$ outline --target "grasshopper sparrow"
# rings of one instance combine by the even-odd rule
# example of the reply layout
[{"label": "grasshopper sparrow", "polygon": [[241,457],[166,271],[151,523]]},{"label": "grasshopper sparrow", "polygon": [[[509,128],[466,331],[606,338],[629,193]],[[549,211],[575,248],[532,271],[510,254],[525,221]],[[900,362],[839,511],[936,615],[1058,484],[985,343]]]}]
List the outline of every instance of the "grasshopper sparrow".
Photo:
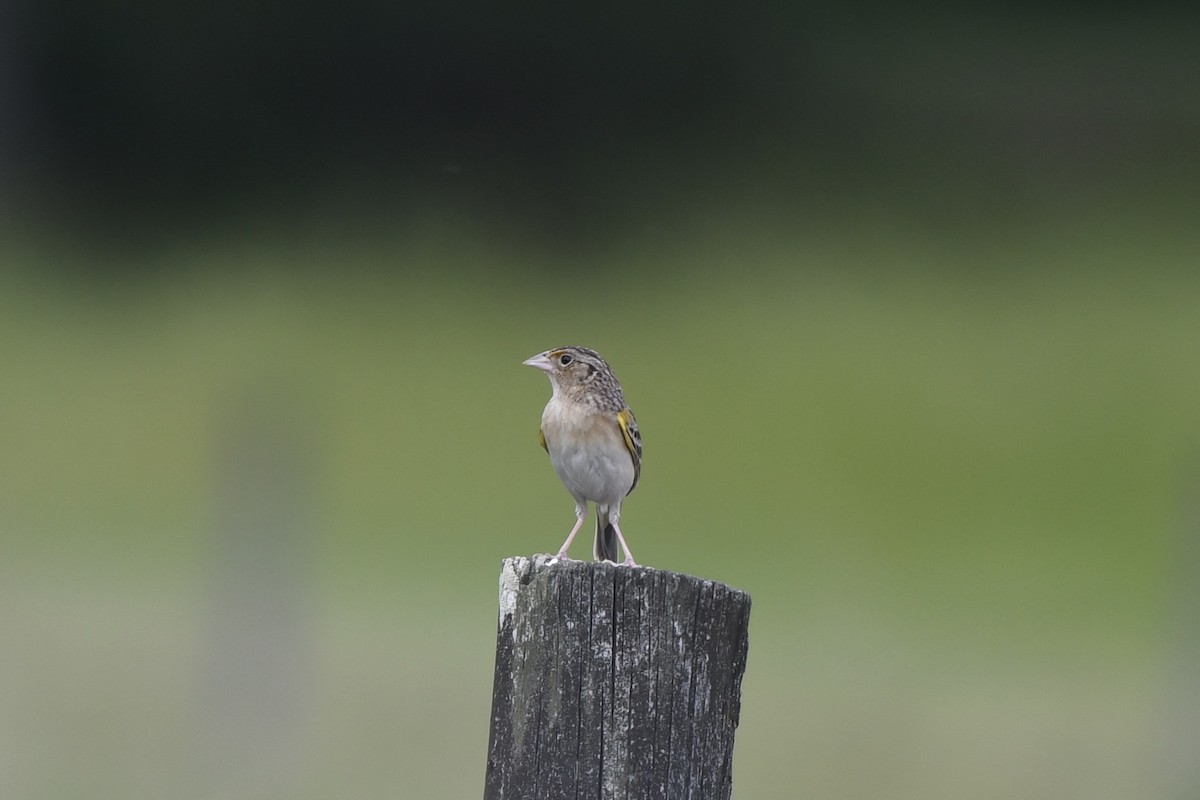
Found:
[{"label": "grasshopper sparrow", "polygon": [[522,362],[546,372],[552,386],[552,395],[542,414],[540,432],[541,444],[548,454],[555,472],[575,500],[577,520],[555,558],[566,559],[572,541],[584,522],[589,501],[597,508],[596,535],[593,552],[596,560],[617,561],[617,542],[624,553],[623,566],[637,566],[619,527],[622,500],[637,486],[642,458],[642,442],[634,415],[625,402],[621,386],[608,364],[599,353],[585,347],[570,346],[545,351]]}]

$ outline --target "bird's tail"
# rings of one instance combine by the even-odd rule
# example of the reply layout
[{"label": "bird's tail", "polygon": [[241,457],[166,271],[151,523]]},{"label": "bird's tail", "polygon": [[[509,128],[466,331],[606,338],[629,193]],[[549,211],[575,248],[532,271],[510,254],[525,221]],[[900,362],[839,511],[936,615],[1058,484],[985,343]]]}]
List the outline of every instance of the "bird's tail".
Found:
[{"label": "bird's tail", "polygon": [[615,531],[609,520],[608,512],[603,512],[597,509],[596,530],[596,535],[594,543],[594,556],[597,561],[607,561],[618,562],[618,543]]}]

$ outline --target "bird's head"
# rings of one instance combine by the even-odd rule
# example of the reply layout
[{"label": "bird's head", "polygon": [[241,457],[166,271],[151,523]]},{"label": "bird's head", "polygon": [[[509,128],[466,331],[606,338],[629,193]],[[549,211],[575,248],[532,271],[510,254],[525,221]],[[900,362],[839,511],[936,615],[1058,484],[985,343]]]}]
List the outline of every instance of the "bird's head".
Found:
[{"label": "bird's head", "polygon": [[582,395],[594,384],[598,387],[614,381],[610,367],[600,354],[593,350],[579,346],[567,346],[549,350],[526,359],[523,364],[542,370],[547,373],[556,394],[562,394],[573,398]]}]

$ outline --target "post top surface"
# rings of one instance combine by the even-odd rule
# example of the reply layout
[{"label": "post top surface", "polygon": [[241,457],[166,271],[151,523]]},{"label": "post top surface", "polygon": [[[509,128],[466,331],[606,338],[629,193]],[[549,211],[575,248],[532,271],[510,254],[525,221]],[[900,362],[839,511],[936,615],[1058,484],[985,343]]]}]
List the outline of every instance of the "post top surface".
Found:
[{"label": "post top surface", "polygon": [[529,582],[533,575],[554,570],[561,570],[566,574],[586,572],[608,576],[627,575],[634,580],[650,580],[666,578],[693,583],[705,584],[717,587],[736,595],[743,595],[749,600],[749,593],[718,582],[682,573],[642,566],[629,567],[609,562],[584,561],[569,559],[558,559],[550,554],[537,554],[530,556],[513,556],[503,559],[501,569],[501,581],[500,604],[502,614],[507,606],[510,610],[521,585]]}]

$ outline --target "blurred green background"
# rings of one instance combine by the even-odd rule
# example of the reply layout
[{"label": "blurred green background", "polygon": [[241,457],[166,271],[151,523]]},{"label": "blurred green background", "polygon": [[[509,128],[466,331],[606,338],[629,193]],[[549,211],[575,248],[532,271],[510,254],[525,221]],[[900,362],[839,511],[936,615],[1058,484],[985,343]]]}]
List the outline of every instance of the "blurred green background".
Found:
[{"label": "blurred green background", "polygon": [[640,561],[749,590],[755,602],[733,784],[738,798],[1200,797],[1200,631],[1200,104],[1195,17],[1158,7],[1033,6],[999,10],[618,5],[593,8],[219,3],[187,8],[136,0],[119,6],[9,5],[0,48],[0,238],[0,797],[458,798],[482,795],[500,559],[556,549],[572,522],[572,505],[536,442],[548,382],[520,360],[555,345],[582,343],[604,352],[621,378],[646,440],[643,480],[624,508],[625,530]]}]

